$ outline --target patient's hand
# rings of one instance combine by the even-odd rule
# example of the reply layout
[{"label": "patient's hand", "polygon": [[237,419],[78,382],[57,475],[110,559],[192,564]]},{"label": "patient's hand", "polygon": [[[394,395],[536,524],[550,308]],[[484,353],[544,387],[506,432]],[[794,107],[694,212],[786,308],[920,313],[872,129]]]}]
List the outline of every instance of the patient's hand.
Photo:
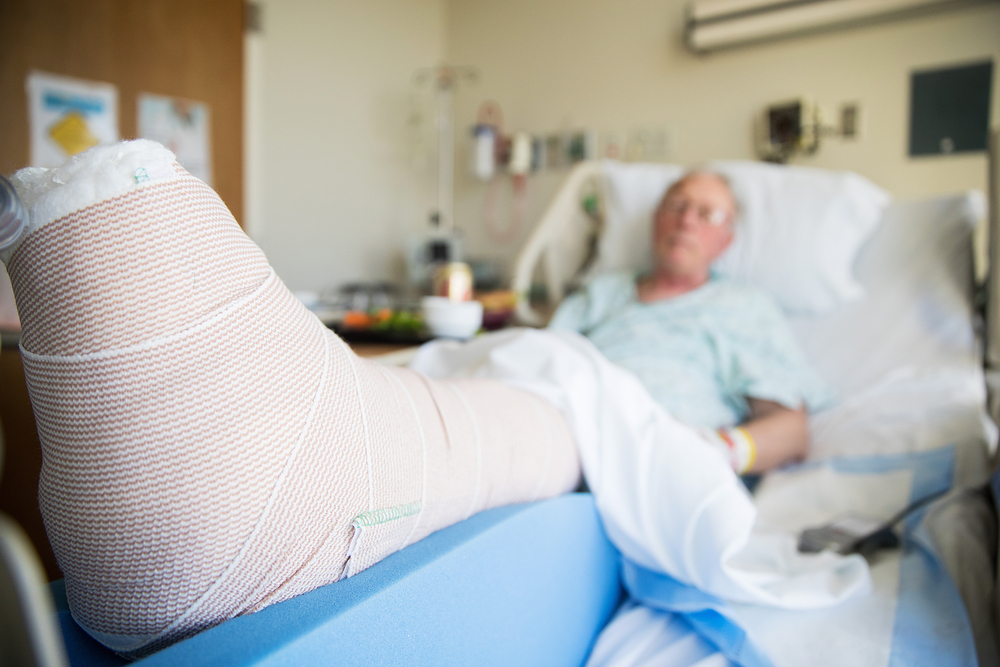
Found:
[{"label": "patient's hand", "polygon": [[803,459],[808,451],[809,436],[807,414],[805,408],[791,409],[777,402],[747,397],[752,416],[740,426],[748,432],[755,442],[757,449],[756,459],[749,472],[754,473],[761,473],[791,462]]}]

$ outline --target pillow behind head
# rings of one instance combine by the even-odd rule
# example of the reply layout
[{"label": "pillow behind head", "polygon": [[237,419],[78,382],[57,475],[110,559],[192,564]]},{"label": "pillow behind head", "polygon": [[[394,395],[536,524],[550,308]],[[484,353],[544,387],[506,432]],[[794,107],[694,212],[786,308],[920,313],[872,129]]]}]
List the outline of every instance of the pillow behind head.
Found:
[{"label": "pillow behind head", "polygon": [[652,246],[652,216],[668,187],[681,177],[687,170],[681,165],[645,163],[624,163],[613,160],[604,160],[601,167],[605,178],[605,225],[598,244],[598,255],[590,271],[591,275],[610,271],[631,270],[647,270],[653,267]]},{"label": "pillow behind head", "polygon": [[972,238],[976,224],[986,213],[986,200],[979,191],[964,194],[893,203],[887,207],[882,222],[858,256],[855,274],[867,293],[867,298],[820,317],[793,317],[789,319],[811,363],[843,397],[859,393],[894,375],[903,376],[904,369],[924,375],[957,371],[981,378],[981,363],[974,325]]},{"label": "pillow behind head", "polygon": [[[732,245],[713,267],[719,275],[737,282],[753,285],[770,292],[787,311],[797,313],[821,313],[863,296],[864,290],[854,277],[852,267],[858,251],[874,230],[891,198],[887,192],[857,174],[794,166],[786,166],[747,161],[722,161],[709,164],[708,169],[728,177],[741,209]],[[602,168],[606,183],[605,227],[591,274],[614,270],[645,270],[652,267],[651,223],[654,210],[668,187],[687,171],[680,165],[604,162]]]},{"label": "pillow behind head", "polygon": [[850,172],[745,161],[723,161],[710,164],[709,169],[727,177],[742,209],[733,244],[713,266],[719,275],[735,281],[757,286],[773,294],[787,311],[798,313],[823,313],[864,296],[864,290],[853,274],[854,261],[862,246],[875,230],[891,198],[887,192],[861,176]]}]

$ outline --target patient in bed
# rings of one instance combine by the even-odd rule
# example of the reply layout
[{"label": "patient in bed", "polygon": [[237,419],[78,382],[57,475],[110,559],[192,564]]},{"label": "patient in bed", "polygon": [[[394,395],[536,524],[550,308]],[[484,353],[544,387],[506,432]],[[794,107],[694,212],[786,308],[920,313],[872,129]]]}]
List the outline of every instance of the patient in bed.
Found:
[{"label": "patient in bed", "polygon": [[661,405],[682,422],[704,429],[705,435],[730,452],[732,466],[740,473],[761,472],[805,456],[808,444],[807,410],[820,408],[829,398],[829,392],[808,365],[778,306],[762,291],[714,278],[710,267],[732,242],[738,207],[726,179],[712,172],[692,172],[669,187],[653,217],[654,269],[646,274],[615,273],[598,276],[581,291],[565,300],[552,319],[549,328],[574,330],[585,335],[612,361],[634,373]]}]

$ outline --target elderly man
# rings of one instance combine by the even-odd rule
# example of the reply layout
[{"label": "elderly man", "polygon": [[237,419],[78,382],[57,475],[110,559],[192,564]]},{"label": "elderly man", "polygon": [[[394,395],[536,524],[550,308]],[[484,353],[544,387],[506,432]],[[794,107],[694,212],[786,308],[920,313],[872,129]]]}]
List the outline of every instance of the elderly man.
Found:
[{"label": "elderly man", "polygon": [[657,401],[682,422],[704,429],[706,436],[730,450],[733,467],[740,473],[761,472],[804,456],[808,446],[807,409],[819,407],[828,397],[828,391],[810,369],[778,307],[765,293],[713,277],[711,265],[732,242],[738,206],[726,179],[711,172],[691,172],[668,189],[653,217],[654,270],[645,274],[616,273],[599,276],[561,305],[549,327],[575,330],[587,336],[609,359],[636,374]]}]

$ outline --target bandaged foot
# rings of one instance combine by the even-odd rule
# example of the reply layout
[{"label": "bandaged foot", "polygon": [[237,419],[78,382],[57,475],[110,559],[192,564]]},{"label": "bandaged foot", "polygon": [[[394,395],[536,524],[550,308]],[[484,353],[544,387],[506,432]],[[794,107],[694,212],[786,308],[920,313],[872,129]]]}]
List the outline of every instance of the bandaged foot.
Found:
[{"label": "bandaged foot", "polygon": [[137,657],[234,616],[251,612],[361,571],[392,552],[485,508],[553,496],[575,488],[580,464],[563,416],[542,399],[488,380],[431,381],[409,370],[389,369],[358,358],[291,295],[212,190],[179,167],[168,150],[147,141],[93,149],[55,170],[23,170],[13,179],[31,216],[25,230],[0,253],[12,278],[22,325],[22,357],[43,450],[39,498],[48,535],[65,578],[73,618],[92,636],[123,655]]}]

